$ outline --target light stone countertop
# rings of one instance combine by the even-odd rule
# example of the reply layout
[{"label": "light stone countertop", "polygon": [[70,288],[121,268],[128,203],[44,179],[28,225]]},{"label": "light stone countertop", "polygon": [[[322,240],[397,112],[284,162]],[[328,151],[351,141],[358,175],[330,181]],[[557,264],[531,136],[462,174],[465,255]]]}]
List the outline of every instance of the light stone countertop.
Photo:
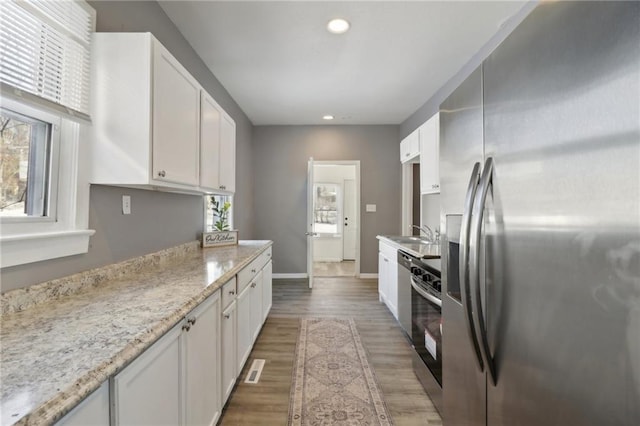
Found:
[{"label": "light stone countertop", "polygon": [[240,241],[238,246],[200,249],[192,246],[181,255],[164,262],[152,264],[127,261],[127,271],[120,270],[116,278],[92,284],[75,293],[39,302],[20,311],[3,313],[0,322],[0,409],[2,425],[20,424],[27,425],[53,424],[111,376],[120,370],[179,322],[186,315],[271,245],[272,241]]},{"label": "light stone countertop", "polygon": [[379,235],[376,238],[396,248],[404,251],[416,257],[426,259],[440,259],[441,255],[440,247],[440,243],[432,244],[426,244],[415,241],[410,241],[409,238],[415,238],[413,237],[391,236]]}]

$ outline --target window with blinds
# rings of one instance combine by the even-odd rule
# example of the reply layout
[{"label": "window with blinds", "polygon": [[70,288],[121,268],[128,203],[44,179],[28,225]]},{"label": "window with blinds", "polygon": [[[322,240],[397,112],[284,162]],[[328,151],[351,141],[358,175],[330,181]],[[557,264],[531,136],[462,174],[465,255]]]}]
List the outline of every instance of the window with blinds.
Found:
[{"label": "window with blinds", "polygon": [[[57,105],[63,106],[62,112],[88,119],[89,113],[90,79],[90,50],[91,34],[95,27],[95,12],[85,1],[54,1],[50,0],[4,1],[0,2],[0,81],[2,85],[3,96],[22,97],[22,91],[36,96],[35,102],[52,109],[61,110]],[[32,102],[35,97],[28,97]],[[46,102],[37,102],[41,99]]]}]

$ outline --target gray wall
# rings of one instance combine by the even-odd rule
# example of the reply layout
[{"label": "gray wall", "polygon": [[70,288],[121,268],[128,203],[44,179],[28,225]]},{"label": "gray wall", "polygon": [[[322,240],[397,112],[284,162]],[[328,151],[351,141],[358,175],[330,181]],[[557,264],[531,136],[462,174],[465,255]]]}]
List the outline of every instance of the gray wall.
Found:
[{"label": "gray wall", "polygon": [[497,33],[443,86],[415,112],[400,125],[400,139],[404,138],[421,125],[438,111],[440,105],[483,61],[524,19],[535,7],[539,1],[533,0],[528,3],[517,13],[504,23]]},{"label": "gray wall", "polygon": [[[399,160],[398,126],[256,126],[253,135],[254,198],[255,214],[255,238],[274,240],[274,273],[306,273],[306,219],[307,165],[309,157],[322,161],[349,160],[360,160],[361,186],[361,273],[377,273],[378,234],[399,234],[401,221],[401,164]],[[365,213],[365,204],[377,204],[377,213]]]},{"label": "gray wall", "polygon": [[[203,198],[198,196],[98,186],[92,186],[90,197],[90,211],[89,226],[97,232],[91,239],[89,252],[85,254],[2,269],[0,273],[1,288],[3,292],[134,257],[195,240],[203,228]],[[200,83],[235,120],[237,133],[236,184],[236,195],[234,199],[235,226],[241,230],[242,239],[252,239],[254,232],[252,215],[253,207],[251,156],[252,124],[246,116],[181,35],[156,2],[132,1],[128,2],[110,1],[89,2],[97,11],[97,32],[152,32],[190,72]],[[124,193],[132,196],[132,215],[124,216],[120,213],[121,197]]]}]

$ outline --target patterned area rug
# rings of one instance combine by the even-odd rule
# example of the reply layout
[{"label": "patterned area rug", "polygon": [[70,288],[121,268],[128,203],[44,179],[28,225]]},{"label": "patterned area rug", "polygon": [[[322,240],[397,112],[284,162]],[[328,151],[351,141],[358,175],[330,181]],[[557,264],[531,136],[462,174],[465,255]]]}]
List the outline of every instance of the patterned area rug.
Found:
[{"label": "patterned area rug", "polygon": [[341,425],[376,425],[385,426],[393,424],[383,400],[381,392],[367,358],[353,319],[317,318],[302,319],[297,344],[290,400],[289,419],[288,424],[292,426]]}]

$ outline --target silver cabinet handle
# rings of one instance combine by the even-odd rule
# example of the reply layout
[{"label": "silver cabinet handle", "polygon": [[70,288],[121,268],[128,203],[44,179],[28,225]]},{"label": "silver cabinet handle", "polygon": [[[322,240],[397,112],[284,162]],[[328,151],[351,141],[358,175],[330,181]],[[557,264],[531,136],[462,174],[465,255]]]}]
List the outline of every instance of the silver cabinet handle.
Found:
[{"label": "silver cabinet handle", "polygon": [[229,293],[229,295],[235,295],[236,294],[234,290],[230,290]]},{"label": "silver cabinet handle", "polygon": [[221,185],[220,184],[219,189],[225,190],[226,188],[226,186],[225,185]]},{"label": "silver cabinet handle", "polygon": [[467,331],[473,348],[476,361],[481,372],[484,371],[484,364],[480,349],[472,316],[472,309],[471,292],[469,286],[469,234],[473,204],[479,182],[480,174],[480,163],[476,162],[473,167],[465,199],[462,221],[460,232],[459,259],[459,273],[461,298]]},{"label": "silver cabinet handle", "polygon": [[315,232],[306,232],[305,235],[308,236],[316,236],[319,235]]},{"label": "silver cabinet handle", "polygon": [[166,172],[164,170],[160,170],[158,173],[159,178],[160,177],[164,177],[166,176]]},{"label": "silver cabinet handle", "polygon": [[230,317],[230,314],[224,314],[224,318],[227,319],[231,318]]},{"label": "silver cabinet handle", "polygon": [[189,319],[187,319],[187,323],[192,324],[190,325],[195,325],[196,321],[196,319],[197,318],[193,317]]},{"label": "silver cabinet handle", "polygon": [[189,331],[191,327],[188,325],[183,325],[182,328],[183,331],[187,332]]},{"label": "silver cabinet handle", "polygon": [[256,269],[251,269],[252,274],[253,273],[256,273]]},{"label": "silver cabinet handle", "polygon": [[490,190],[492,184],[493,166],[493,159],[490,157],[486,160],[479,186],[479,189],[476,195],[473,207],[474,214],[471,221],[471,227],[469,243],[469,279],[471,287],[476,290],[472,293],[472,299],[475,294],[475,309],[474,311],[476,323],[480,331],[481,347],[488,369],[494,385],[496,384],[497,376],[496,378],[495,364],[492,358],[488,342],[487,332],[482,305],[482,296],[480,286],[480,270],[479,266],[480,246],[480,242],[486,198]]},{"label": "silver cabinet handle", "polygon": [[254,282],[252,284],[251,282],[251,287],[254,288],[255,288],[257,284],[258,283]]}]

